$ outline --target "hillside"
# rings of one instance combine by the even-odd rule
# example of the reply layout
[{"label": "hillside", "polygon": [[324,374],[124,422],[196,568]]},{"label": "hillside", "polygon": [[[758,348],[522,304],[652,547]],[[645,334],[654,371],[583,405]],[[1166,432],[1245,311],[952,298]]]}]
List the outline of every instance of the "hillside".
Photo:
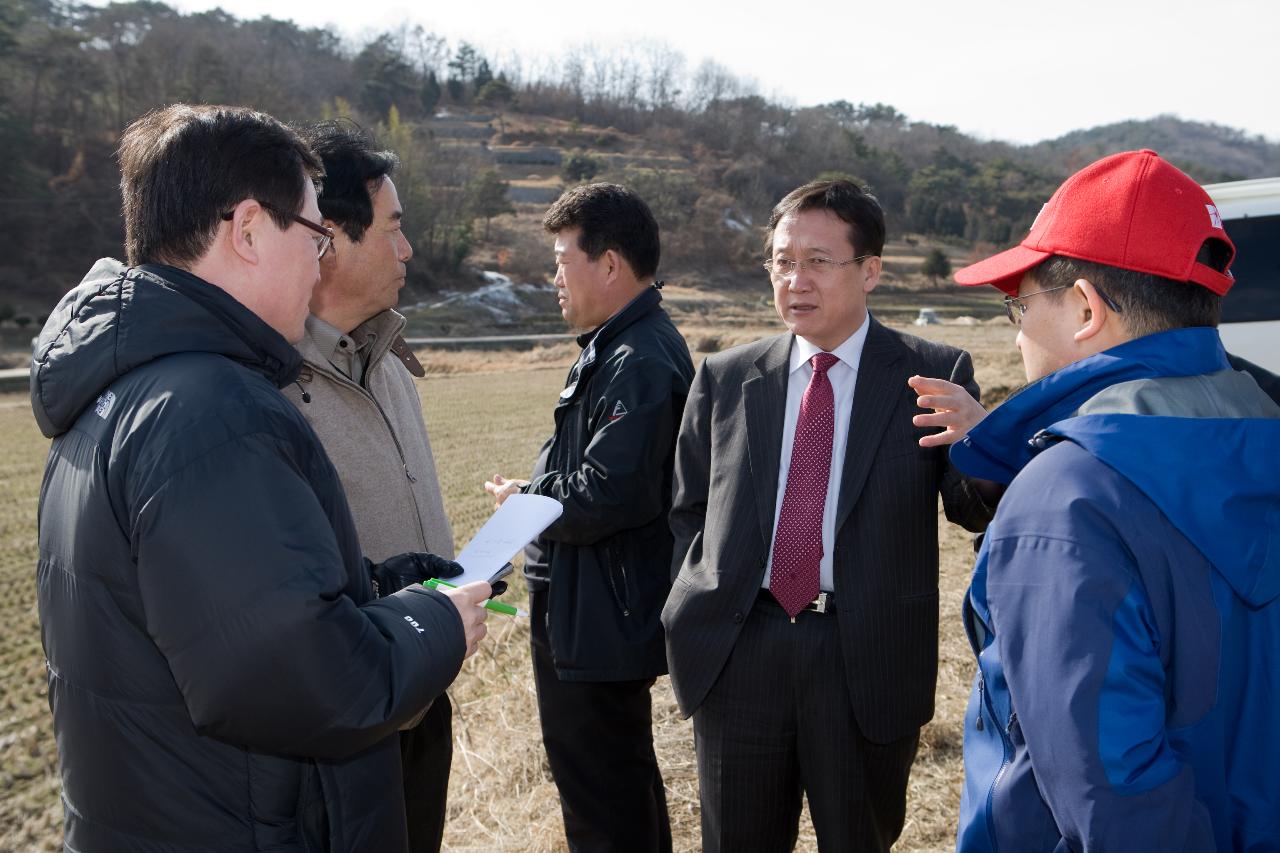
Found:
[{"label": "hillside", "polygon": [[[0,325],[13,329],[11,317],[33,323],[102,255],[120,256],[123,235],[114,147],[124,126],[150,108],[177,101],[249,104],[297,125],[348,116],[372,131],[403,160],[396,177],[416,255],[410,269],[408,302],[436,304],[451,294],[493,285],[479,273],[490,269],[527,285],[543,283],[549,262],[539,214],[566,187],[588,179],[628,183],[648,199],[664,231],[664,273],[695,287],[738,288],[756,281],[761,225],[783,193],[821,174],[845,174],[868,185],[884,205],[893,237],[905,242],[907,256],[940,246],[957,262],[1016,240],[1066,173],[1106,152],[1152,146],[1204,181],[1280,173],[1280,146],[1236,130],[1164,117],[1083,130],[1029,147],[976,139],[949,127],[911,120],[888,104],[839,102],[799,107],[778,104],[711,62],[691,69],[670,49],[633,57],[579,49],[557,66],[527,74],[516,59],[503,68],[466,42],[454,44],[420,28],[403,27],[352,45],[331,31],[265,17],[248,22],[219,11],[185,15],[157,1],[85,6],[49,0],[0,0],[0,165],[7,187],[0,199],[0,223],[8,250],[0,260]],[[458,322],[484,327],[484,315]]]},{"label": "hillside", "polygon": [[1154,149],[1202,183],[1210,183],[1280,175],[1280,145],[1259,136],[1250,136],[1240,130],[1220,125],[1186,121],[1170,115],[1162,115],[1145,121],[1128,121],[1076,131],[1030,147],[1039,160],[1061,172],[1068,173],[1099,157],[1116,152],[1145,147]]}]

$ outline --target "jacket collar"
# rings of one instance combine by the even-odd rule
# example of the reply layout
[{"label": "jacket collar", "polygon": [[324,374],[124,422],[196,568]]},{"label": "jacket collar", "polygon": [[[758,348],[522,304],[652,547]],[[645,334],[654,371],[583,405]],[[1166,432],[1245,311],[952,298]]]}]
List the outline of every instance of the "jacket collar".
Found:
[{"label": "jacket collar", "polygon": [[661,295],[657,287],[651,286],[646,288],[619,311],[594,330],[578,336],[577,341],[580,347],[585,348],[592,344],[599,348],[604,346],[619,335],[622,330],[631,325],[657,307],[661,301]]},{"label": "jacket collar", "polygon": [[221,321],[225,327],[247,350],[248,354],[224,353],[242,364],[263,374],[279,388],[295,380],[302,363],[297,353],[284,337],[249,309],[225,291],[186,270],[161,264],[143,264],[136,268],[137,272],[180,293]]},{"label": "jacket collar", "polygon": [[296,378],[302,359],[280,334],[224,290],[186,271],[155,263],[131,268],[113,259],[100,259],[77,286],[64,295],[47,320],[33,348],[31,394],[33,412],[43,433],[50,438],[65,432],[107,386],[139,366],[172,354],[195,352],[219,354],[261,374],[280,387]]},{"label": "jacket collar", "polygon": [[[367,374],[401,338],[400,334],[406,326],[406,319],[396,311],[388,309],[368,319],[352,330],[350,337],[361,339],[365,333],[373,333],[374,339],[365,369]],[[328,358],[333,352],[325,352],[325,343],[314,335],[308,323],[308,332],[295,347],[307,364],[337,378],[351,382],[349,378],[332,369]]]},{"label": "jacket collar", "polygon": [[646,288],[622,309],[594,330],[578,336],[576,340],[579,346],[583,348],[579,358],[572,367],[564,389],[560,394],[561,405],[573,399],[578,388],[582,387],[594,366],[598,351],[616,338],[625,329],[658,308],[661,301],[661,295],[656,285]]},{"label": "jacket collar", "polygon": [[1216,328],[1198,327],[1166,331],[1138,338],[1078,361],[1046,376],[1020,390],[992,412],[949,451],[954,464],[967,475],[1008,484],[1044,445],[1032,439],[1059,421],[1073,416],[1086,401],[1105,388],[1124,381],[1156,377],[1197,375],[1230,369]]}]

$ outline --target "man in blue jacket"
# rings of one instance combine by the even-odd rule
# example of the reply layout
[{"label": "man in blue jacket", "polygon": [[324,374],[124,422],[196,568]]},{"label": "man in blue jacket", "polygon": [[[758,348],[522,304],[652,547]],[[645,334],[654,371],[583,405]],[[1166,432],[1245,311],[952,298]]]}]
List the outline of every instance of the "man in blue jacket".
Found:
[{"label": "man in blue jacket", "polygon": [[1002,290],[1031,384],[994,411],[951,450],[954,463],[968,474],[1010,484],[980,548],[963,617],[979,666],[965,721],[965,778],[958,839],[960,851],[1280,851],[1280,484],[1275,475],[1280,439],[1280,410],[1247,374],[1230,369],[1216,329],[1221,299],[1230,288],[1234,250],[1210,198],[1195,182],[1148,150],[1105,157],[1068,179],[1044,207],[1023,244],[956,273],[959,284],[992,284]]}]

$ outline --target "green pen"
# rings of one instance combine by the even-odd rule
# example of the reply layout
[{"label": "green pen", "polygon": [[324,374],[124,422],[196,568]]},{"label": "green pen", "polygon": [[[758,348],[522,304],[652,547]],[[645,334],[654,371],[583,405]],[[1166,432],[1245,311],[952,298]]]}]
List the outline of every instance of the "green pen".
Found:
[{"label": "green pen", "polygon": [[[489,599],[481,606],[491,611],[512,616],[528,617],[528,613],[509,604]],[[430,588],[439,590],[443,588],[457,589],[455,585],[433,577],[422,583]]]}]

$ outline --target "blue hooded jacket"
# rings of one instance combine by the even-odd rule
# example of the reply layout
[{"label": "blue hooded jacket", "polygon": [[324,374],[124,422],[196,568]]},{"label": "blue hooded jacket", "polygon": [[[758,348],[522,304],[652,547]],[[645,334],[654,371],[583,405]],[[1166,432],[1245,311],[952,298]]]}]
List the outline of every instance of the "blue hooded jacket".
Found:
[{"label": "blue hooded jacket", "polygon": [[959,851],[1280,851],[1280,433],[1280,411],[1248,378],[1229,369],[1216,329],[1192,328],[1145,336],[1071,365],[1027,387],[989,415],[951,450],[954,463],[967,474],[1010,484],[980,549],[963,617],[979,666],[965,719],[965,777],[958,837]]}]

